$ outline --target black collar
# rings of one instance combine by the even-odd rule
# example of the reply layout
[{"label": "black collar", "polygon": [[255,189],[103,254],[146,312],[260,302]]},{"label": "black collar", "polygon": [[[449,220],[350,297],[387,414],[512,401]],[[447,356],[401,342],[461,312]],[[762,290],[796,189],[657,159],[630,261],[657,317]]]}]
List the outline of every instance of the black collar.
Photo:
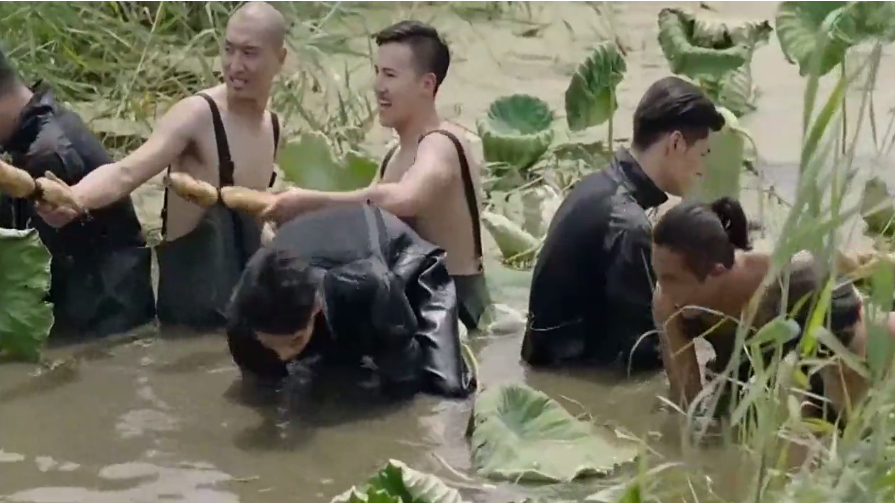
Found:
[{"label": "black collar", "polygon": [[55,105],[55,98],[53,92],[38,82],[34,87],[32,97],[20,113],[16,129],[10,137],[0,146],[0,150],[11,153],[22,153],[27,152],[39,133],[45,117],[53,113]]},{"label": "black collar", "polygon": [[668,200],[668,195],[656,186],[656,184],[650,179],[636,160],[627,148],[621,147],[616,152],[614,162],[625,183],[631,191],[632,195],[640,206],[644,209],[648,209],[656,207],[664,203]]}]

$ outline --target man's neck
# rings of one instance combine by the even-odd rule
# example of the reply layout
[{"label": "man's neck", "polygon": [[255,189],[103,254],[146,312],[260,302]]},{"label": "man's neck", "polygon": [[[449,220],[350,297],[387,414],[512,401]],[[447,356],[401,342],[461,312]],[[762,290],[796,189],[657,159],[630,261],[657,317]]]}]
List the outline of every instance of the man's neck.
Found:
[{"label": "man's neck", "polygon": [[22,111],[28,104],[33,96],[33,92],[22,84],[16,84],[14,88],[4,97],[0,101],[0,117],[4,118],[0,126],[0,143],[5,143],[14,133],[18,127],[20,118]]},{"label": "man's neck", "polygon": [[420,113],[405,124],[394,128],[399,137],[400,144],[402,149],[413,149],[423,135],[434,129],[438,128],[441,123],[441,119],[433,105],[430,109]]},{"label": "man's neck", "polygon": [[248,98],[234,98],[227,94],[227,109],[230,113],[244,117],[261,117],[265,113],[270,95],[269,91],[256,97]]},{"label": "man's neck", "polygon": [[642,151],[636,149],[632,147],[629,151],[648,178],[661,190],[667,193],[664,182],[662,169],[657,155],[649,149]]}]

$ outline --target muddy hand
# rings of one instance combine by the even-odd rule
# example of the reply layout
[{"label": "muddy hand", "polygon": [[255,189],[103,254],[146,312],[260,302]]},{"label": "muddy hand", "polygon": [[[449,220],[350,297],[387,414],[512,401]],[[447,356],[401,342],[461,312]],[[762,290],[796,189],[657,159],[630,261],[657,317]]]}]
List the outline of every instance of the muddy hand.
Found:
[{"label": "muddy hand", "polygon": [[313,209],[313,203],[308,195],[308,191],[298,188],[292,188],[274,195],[274,199],[260,215],[261,220],[273,222],[280,226],[303,213]]},{"label": "muddy hand", "polygon": [[71,209],[79,214],[87,212],[76,198],[70,186],[51,172],[46,171],[43,178],[36,179],[35,183],[40,191],[40,199],[52,206]]}]

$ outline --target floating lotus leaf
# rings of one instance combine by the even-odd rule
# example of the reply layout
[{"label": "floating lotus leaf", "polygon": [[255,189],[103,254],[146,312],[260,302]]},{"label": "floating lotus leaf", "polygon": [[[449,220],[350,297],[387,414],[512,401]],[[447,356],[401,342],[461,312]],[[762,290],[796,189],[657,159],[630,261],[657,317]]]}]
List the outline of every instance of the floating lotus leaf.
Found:
[{"label": "floating lotus leaf", "polygon": [[469,427],[469,431],[474,467],[480,475],[499,480],[534,482],[567,482],[586,476],[609,476],[621,465],[632,461],[638,456],[638,448],[607,431],[601,435],[598,427],[577,419],[545,394],[518,382],[485,389],[476,399]]},{"label": "floating lotus leaf", "polygon": [[615,42],[606,41],[598,44],[587,59],[581,63],[573,76],[565,93],[565,108],[569,130],[579,131],[602,124],[609,120],[618,108],[616,89],[626,73],[626,62]]},{"label": "floating lotus leaf", "polygon": [[401,461],[391,459],[388,464],[361,487],[355,487],[333,499],[331,503],[465,503],[458,491],[449,487],[436,476],[413,470]]},{"label": "floating lotus leaf", "polygon": [[536,97],[523,94],[515,94],[496,99],[489,107],[486,117],[477,121],[477,127],[482,143],[485,160],[490,163],[502,163],[513,169],[524,172],[534,165],[549,148],[554,138],[553,126],[555,115],[546,102]]}]

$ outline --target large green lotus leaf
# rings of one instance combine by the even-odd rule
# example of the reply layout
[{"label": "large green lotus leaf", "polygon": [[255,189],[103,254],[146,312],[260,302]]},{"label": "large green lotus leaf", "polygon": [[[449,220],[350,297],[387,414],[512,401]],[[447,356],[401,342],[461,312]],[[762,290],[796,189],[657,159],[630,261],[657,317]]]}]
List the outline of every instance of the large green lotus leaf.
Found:
[{"label": "large green lotus leaf", "polygon": [[755,105],[756,93],[752,78],[750,65],[744,65],[739,68],[725,74],[718,84],[718,88],[713,97],[718,105],[725,108],[730,111],[737,117],[741,117],[746,114],[755,110]]},{"label": "large green lotus leaf", "polygon": [[706,23],[698,23],[695,17],[678,9],[665,8],[660,11],[658,18],[658,41],[673,73],[684,75],[694,78],[720,78],[726,73],[740,67],[748,62],[751,56],[752,46],[745,42],[735,43],[728,28],[723,25],[713,25]]},{"label": "large green lotus leaf", "polygon": [[884,181],[877,177],[873,177],[866,181],[860,205],[860,211],[863,219],[870,233],[879,234],[892,234],[895,227],[895,204]]},{"label": "large green lotus leaf", "polygon": [[0,229],[0,352],[16,358],[34,361],[38,359],[42,348],[49,335],[54,323],[53,306],[46,301],[50,286],[50,273],[51,255],[39,238],[37,231],[32,229],[24,231],[5,229]]},{"label": "large green lotus leaf", "polygon": [[412,469],[402,462],[392,459],[375,475],[360,488],[355,487],[333,499],[331,503],[465,503],[458,491],[449,487],[437,477]]},{"label": "large green lotus leaf", "polygon": [[563,199],[559,192],[549,185],[541,185],[523,190],[519,193],[522,209],[522,229],[532,236],[538,238],[543,238],[546,234],[552,219]]},{"label": "large green lotus leaf", "polygon": [[609,120],[618,108],[616,89],[624,77],[626,70],[626,62],[615,42],[605,41],[598,44],[585,61],[580,64],[572,78],[565,93],[565,107],[567,123],[571,131],[579,131],[602,124]]},{"label": "large green lotus leaf", "polygon": [[823,50],[820,62],[820,75],[824,75],[837,66],[843,59],[848,48],[856,42],[853,38],[857,28],[848,25],[855,20],[846,16],[848,2],[829,1],[825,2],[797,2],[789,1],[780,3],[776,15],[776,30],[781,49],[788,61],[798,64],[802,76],[810,74],[816,51]]},{"label": "large green lotus leaf", "polygon": [[702,19],[678,10],[685,19],[692,19],[693,23],[692,39],[700,46],[710,48],[722,48],[740,45],[748,46],[753,50],[768,43],[773,29],[768,21],[746,21],[735,24],[711,19]]},{"label": "large green lotus leaf", "polygon": [[499,386],[486,388],[476,399],[469,427],[469,433],[474,467],[480,475],[494,479],[533,482],[568,482],[584,476],[607,476],[621,465],[636,460],[638,448],[617,438],[614,434],[600,434],[594,425],[577,419],[556,402],[543,393],[520,383],[509,383]]},{"label": "large green lotus leaf", "polygon": [[377,163],[357,153],[349,153],[343,160],[335,155],[329,142],[321,132],[314,131],[301,134],[284,145],[279,154],[278,163],[286,179],[291,183],[303,188],[327,191],[340,191],[351,190],[367,186],[376,174]]},{"label": "large green lotus leaf", "polygon": [[503,215],[484,210],[481,214],[482,224],[493,238],[499,249],[504,260],[509,261],[526,261],[532,259],[540,245],[540,240],[526,231],[518,224]]},{"label": "large green lotus leaf", "polygon": [[486,117],[477,121],[477,130],[481,138],[484,157],[488,163],[501,163],[521,172],[525,172],[538,161],[549,148],[553,140],[554,134],[553,126],[555,115],[546,102],[534,96],[522,94],[515,94],[497,99],[489,106]]},{"label": "large green lotus leaf", "polygon": [[724,196],[736,198],[740,198],[740,182],[746,155],[746,144],[752,141],[750,135],[740,127],[737,119],[732,112],[722,107],[716,107],[725,119],[725,127],[720,131],[711,133],[708,140],[709,146],[709,152],[705,159],[706,170],[688,198],[705,201],[713,200]]}]

